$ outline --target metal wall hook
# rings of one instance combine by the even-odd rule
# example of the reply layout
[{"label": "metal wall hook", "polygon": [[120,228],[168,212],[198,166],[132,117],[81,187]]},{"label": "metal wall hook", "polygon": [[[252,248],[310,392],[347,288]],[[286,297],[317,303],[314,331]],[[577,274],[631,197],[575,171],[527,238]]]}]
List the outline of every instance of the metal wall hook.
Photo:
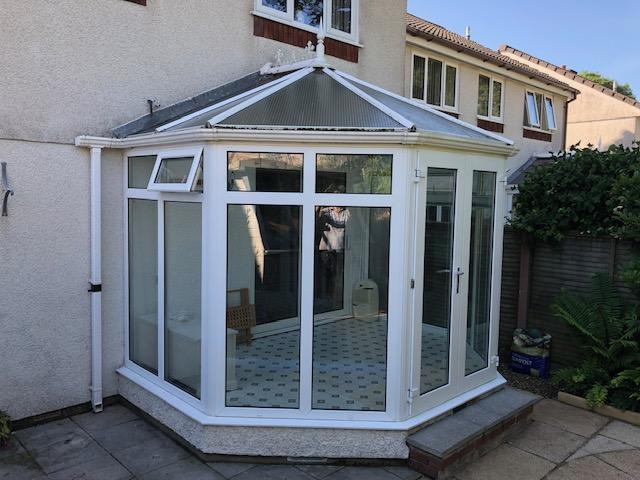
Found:
[{"label": "metal wall hook", "polygon": [[0,162],[0,176],[0,191],[2,191],[2,201],[1,216],[5,217],[8,216],[8,208],[7,210],[8,202],[8,197],[14,195],[14,191],[9,188],[7,172],[7,162]]}]

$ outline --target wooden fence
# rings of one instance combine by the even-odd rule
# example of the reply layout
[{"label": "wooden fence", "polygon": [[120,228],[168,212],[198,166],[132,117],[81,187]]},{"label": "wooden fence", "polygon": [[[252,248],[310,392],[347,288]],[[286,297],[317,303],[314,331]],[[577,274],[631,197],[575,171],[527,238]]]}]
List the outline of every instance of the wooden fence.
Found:
[{"label": "wooden fence", "polygon": [[537,328],[553,336],[551,356],[553,364],[568,365],[577,363],[582,355],[574,333],[562,322],[553,316],[550,310],[551,303],[563,288],[578,293],[589,293],[593,274],[604,273],[612,276],[626,297],[631,295],[620,280],[620,273],[631,262],[634,244],[609,238],[596,238],[576,236],[568,237],[560,243],[552,245],[538,242],[529,247],[524,245],[519,234],[508,229],[505,232],[502,283],[500,339],[500,351],[502,359],[507,360],[513,331],[518,326]]}]

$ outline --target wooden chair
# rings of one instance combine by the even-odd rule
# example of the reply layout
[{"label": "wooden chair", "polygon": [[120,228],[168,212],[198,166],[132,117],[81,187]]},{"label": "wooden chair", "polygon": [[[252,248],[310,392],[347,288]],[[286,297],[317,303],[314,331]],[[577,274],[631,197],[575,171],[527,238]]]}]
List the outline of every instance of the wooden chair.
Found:
[{"label": "wooden chair", "polygon": [[256,325],[256,316],[255,305],[249,303],[249,290],[246,288],[227,291],[227,301],[230,295],[236,293],[240,293],[240,305],[231,307],[227,307],[226,319],[228,328],[234,329],[242,332],[241,340],[250,346],[252,339],[252,330]]}]

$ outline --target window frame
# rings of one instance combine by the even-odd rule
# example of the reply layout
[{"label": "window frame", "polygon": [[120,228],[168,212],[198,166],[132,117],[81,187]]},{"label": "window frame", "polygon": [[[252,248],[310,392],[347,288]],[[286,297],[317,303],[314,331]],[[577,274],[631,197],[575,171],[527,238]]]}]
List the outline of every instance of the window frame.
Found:
[{"label": "window frame", "polygon": [[[360,46],[359,41],[359,22],[360,0],[351,0],[351,33],[346,32],[333,28],[331,23],[333,6],[332,0],[323,0],[323,11],[324,29],[328,37],[344,42]],[[259,16],[304,30],[314,33],[319,33],[319,28],[295,20],[294,9],[294,0],[287,0],[287,7],[285,13],[263,5],[261,0],[255,0],[253,15]]]},{"label": "window frame", "polygon": [[[410,96],[411,99],[425,104],[430,107],[449,112],[459,113],[459,96],[460,90],[459,86],[460,78],[460,69],[458,63],[447,60],[442,57],[430,55],[424,55],[413,51],[411,58]],[[429,60],[434,60],[442,63],[441,85],[440,96],[440,105],[432,104],[427,102],[427,94],[429,70]],[[423,98],[418,98],[413,95],[413,91],[415,70],[415,57],[424,59],[425,65],[424,69]],[[446,74],[448,66],[454,68],[456,72],[455,85],[455,93],[454,106],[446,106]]]},{"label": "window frame", "polygon": [[[539,90],[527,88],[525,91],[525,112],[526,118],[529,124],[524,124],[523,128],[542,132],[551,133],[558,131],[556,110],[555,109],[555,102],[553,96]],[[531,122],[529,102],[528,103],[529,95],[533,95],[535,108],[538,115],[538,124],[534,124]],[[551,101],[551,105],[555,127],[550,127],[547,113],[547,100]],[[542,97],[542,110],[540,110],[536,96]]]},{"label": "window frame", "polygon": [[[557,118],[555,110],[555,105],[553,97],[547,95],[543,95],[543,104],[547,121],[547,127],[549,132],[557,131]],[[554,126],[550,128],[548,113],[547,101],[551,102],[550,103],[551,111],[553,118],[553,122]]]},{"label": "window frame", "polygon": [[[481,72],[478,76],[477,101],[476,106],[479,103],[479,95],[480,75],[489,78],[489,94],[487,116],[477,113],[477,118],[487,121],[504,124],[504,110],[505,88],[505,83],[504,78]],[[494,82],[501,83],[500,113],[500,116],[494,116],[493,113],[494,87]],[[479,109],[476,107],[476,112]]]},{"label": "window frame", "polygon": [[[174,192],[183,193],[192,191],[196,178],[199,167],[202,161],[203,147],[193,148],[175,150],[168,150],[159,152],[146,189],[150,191],[169,192]],[[158,183],[156,180],[163,160],[178,158],[187,158],[192,157],[192,162],[186,182],[182,183]]]}]

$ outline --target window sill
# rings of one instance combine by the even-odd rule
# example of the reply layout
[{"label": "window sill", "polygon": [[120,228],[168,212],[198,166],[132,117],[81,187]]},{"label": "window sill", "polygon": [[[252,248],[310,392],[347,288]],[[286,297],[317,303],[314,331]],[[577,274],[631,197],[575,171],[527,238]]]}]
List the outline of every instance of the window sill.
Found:
[{"label": "window sill", "polygon": [[[290,26],[291,27],[311,33],[315,36],[318,34],[318,28],[284,18],[277,15],[271,15],[265,12],[258,10],[254,10],[250,13],[255,17],[258,17],[275,22]],[[325,33],[326,37],[339,42],[348,44],[359,48],[363,48],[363,45],[358,42],[357,39],[351,38],[347,36],[339,35],[326,31]],[[317,42],[313,41],[314,45]]]},{"label": "window sill", "polygon": [[551,132],[523,127],[523,138],[542,141],[550,143],[553,139],[552,132]]},{"label": "window sill", "polygon": [[[291,25],[292,22],[290,22],[260,14],[254,13],[254,36],[265,38],[302,48],[305,48],[309,42],[315,45],[317,41],[316,34],[301,28],[297,25]],[[344,60],[354,63],[358,63],[359,59],[359,47],[341,40],[327,37],[325,41],[326,54]]]},{"label": "window sill", "polygon": [[442,109],[437,107],[432,107],[443,113],[449,115],[459,120],[460,114],[458,111]]},{"label": "window sill", "polygon": [[500,133],[504,133],[504,123],[498,121],[492,120],[482,117],[477,117],[477,126],[483,129],[491,132]]}]

